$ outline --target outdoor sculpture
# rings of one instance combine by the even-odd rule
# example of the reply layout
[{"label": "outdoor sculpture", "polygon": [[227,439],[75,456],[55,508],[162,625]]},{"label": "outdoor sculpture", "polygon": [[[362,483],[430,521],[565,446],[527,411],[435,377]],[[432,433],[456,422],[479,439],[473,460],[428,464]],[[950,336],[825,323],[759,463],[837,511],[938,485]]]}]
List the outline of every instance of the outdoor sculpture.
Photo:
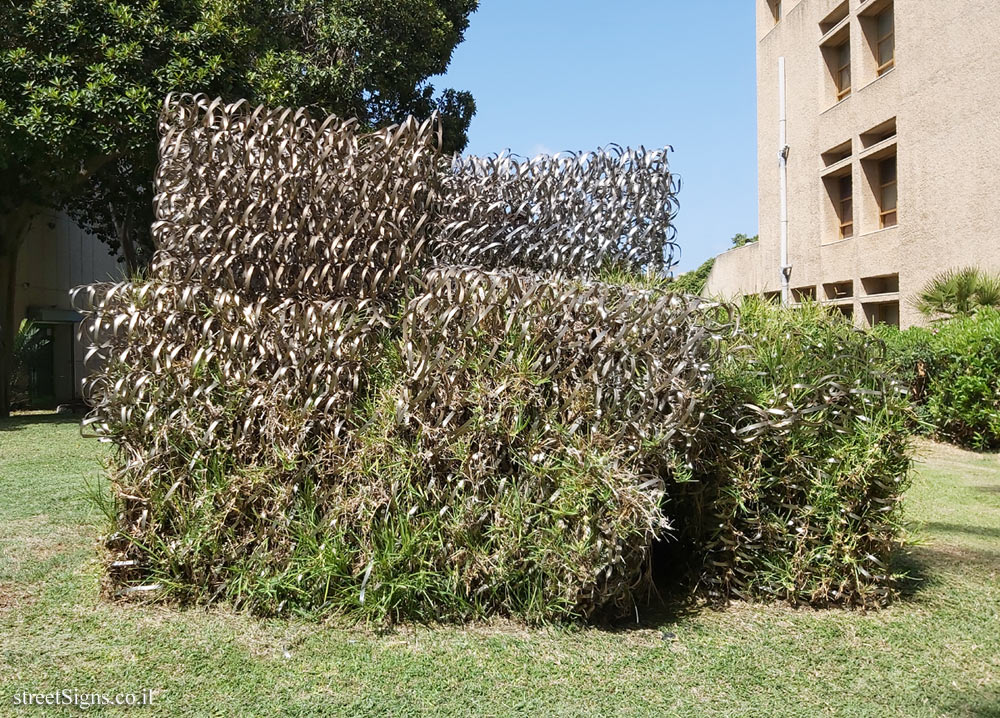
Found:
[{"label": "outdoor sculpture", "polygon": [[[264,611],[338,608],[381,620],[415,616],[441,618],[504,612],[539,618],[633,612],[639,596],[652,590],[650,549],[674,527],[669,511],[681,511],[687,540],[704,568],[699,580],[720,596],[759,592],[818,601],[882,601],[889,579],[880,566],[894,540],[898,486],[868,480],[869,463],[840,468],[834,436],[853,437],[875,403],[892,416],[891,384],[869,360],[879,349],[863,336],[832,346],[804,335],[782,339],[795,351],[744,357],[739,381],[718,392],[719,342],[740,353],[733,308],[666,292],[657,280],[673,264],[676,187],[663,150],[610,149],[534,159],[441,157],[435,120],[369,131],[337,118],[315,121],[303,110],[257,108],[187,95],[168,98],[163,111],[153,233],[158,249],[145,280],[80,288],[76,294],[91,373],[84,388],[93,409],[83,426],[116,446],[111,469],[116,528],[108,539],[110,585],[115,592],[166,590],[184,599],[229,601]],[[816,518],[814,495],[804,476],[851,507],[860,526],[843,528],[837,502],[822,521]],[[804,376],[811,353],[833,352],[856,368],[853,375]],[[892,424],[885,434],[885,461],[907,467],[903,434]],[[795,563],[791,589],[771,571],[777,559]],[[795,443],[807,432],[824,432],[809,455]],[[841,330],[817,325],[822,337]]]},{"label": "outdoor sculpture", "polygon": [[[401,432],[419,432],[425,454],[445,454],[462,435],[492,424],[495,435],[466,461],[429,461],[424,478],[435,512],[452,504],[488,502],[523,452],[559,452],[568,432],[633,443],[672,442],[697,423],[695,407],[712,341],[697,300],[601,284],[593,276],[607,266],[662,273],[671,263],[675,186],[663,151],[610,150],[518,161],[508,156],[448,160],[436,153],[437,123],[413,121],[375,132],[362,132],[353,121],[313,121],[305,111],[229,105],[200,96],[169,97],[162,116],[154,237],[158,248],[147,281],[82,288],[77,297],[95,371],[85,386],[94,411],[84,424],[116,444],[119,458],[114,478],[123,537],[114,576],[123,586],[144,579],[140,538],[152,534],[170,546],[186,506],[204,502],[203,481],[216,470],[230,477],[232,512],[219,520],[244,552],[281,532],[259,518],[291,511],[288,493],[308,476],[328,485],[322,509],[342,522],[371,523],[373,507],[342,515],[350,500],[338,489],[348,457],[358,455],[359,405],[380,391],[370,376],[387,341],[399,344],[403,365],[394,414]],[[634,530],[596,542],[592,579],[551,585],[582,615],[626,599],[648,571],[648,547],[668,523],[659,516],[662,452],[632,453],[620,461],[644,479],[624,488],[636,499]],[[470,358],[506,355],[528,344],[541,347],[526,370],[540,377],[519,440],[470,401]],[[226,558],[186,556],[178,545],[170,559],[192,582],[222,586]],[[551,484],[524,482],[521,489],[540,501],[553,491]],[[470,582],[470,592],[482,592],[497,579],[484,573]],[[236,478],[255,471],[267,474],[264,484]],[[355,557],[359,577],[368,559]],[[454,493],[464,475],[469,489]]]}]

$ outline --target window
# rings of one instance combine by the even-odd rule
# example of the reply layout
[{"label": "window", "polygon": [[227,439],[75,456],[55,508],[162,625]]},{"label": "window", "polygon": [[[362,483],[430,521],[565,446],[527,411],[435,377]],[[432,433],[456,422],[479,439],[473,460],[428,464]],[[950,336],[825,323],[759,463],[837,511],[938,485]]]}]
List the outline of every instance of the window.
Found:
[{"label": "window", "polygon": [[848,17],[849,13],[849,3],[845,1],[826,17],[823,20],[820,24],[821,33],[825,35],[836,27]]},{"label": "window", "polygon": [[899,316],[899,301],[889,301],[891,302],[869,303],[864,304],[863,307],[867,321],[870,326],[876,326],[884,324],[898,327],[900,323]]},{"label": "window", "polygon": [[835,49],[835,59],[834,78],[837,91],[836,99],[838,101],[842,100],[851,94],[851,63],[850,42],[848,40]]},{"label": "window", "polygon": [[894,67],[894,11],[891,6],[876,17],[876,44],[875,52],[877,64],[877,73],[880,77]]},{"label": "window", "polygon": [[897,132],[896,125],[896,118],[892,118],[865,132],[860,135],[861,145],[864,150],[896,136]]},{"label": "window", "polygon": [[808,301],[815,301],[817,297],[816,286],[805,286],[803,287],[793,288],[791,291],[793,302],[800,303]]},{"label": "window", "polygon": [[850,298],[854,297],[854,292],[853,281],[848,280],[839,282],[825,283],[824,288],[827,300],[832,301]]},{"label": "window", "polygon": [[853,183],[851,175],[846,175],[837,179],[837,189],[836,202],[837,214],[839,221],[839,236],[842,240],[854,236],[853,208]]},{"label": "window", "polygon": [[879,206],[880,228],[895,226],[898,222],[897,203],[897,158],[893,156],[880,161],[878,165],[878,175],[879,189],[878,194]]},{"label": "window", "polygon": [[821,154],[821,159],[825,167],[830,167],[852,156],[852,143],[850,140]]},{"label": "window", "polygon": [[861,283],[867,296],[894,293],[899,293],[899,274],[893,274],[863,278]]},{"label": "window", "polygon": [[781,18],[781,7],[782,3],[781,0],[768,0],[775,23],[779,22]]},{"label": "window", "polygon": [[848,320],[853,320],[854,308],[852,304],[839,304],[835,305],[831,305],[828,309],[829,313],[835,316],[839,315]]}]

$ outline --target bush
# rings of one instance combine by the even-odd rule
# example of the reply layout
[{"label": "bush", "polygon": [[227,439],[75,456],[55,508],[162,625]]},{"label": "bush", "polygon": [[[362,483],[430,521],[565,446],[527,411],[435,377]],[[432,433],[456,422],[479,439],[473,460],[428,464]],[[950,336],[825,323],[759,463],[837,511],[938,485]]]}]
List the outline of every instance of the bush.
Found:
[{"label": "bush", "polygon": [[917,296],[914,305],[922,313],[929,317],[938,319],[954,317],[969,316],[983,308],[1000,309],[1000,275],[991,274],[976,267],[966,267],[947,271],[936,276],[928,282]]},{"label": "bush", "polygon": [[905,331],[884,328],[881,333],[887,342],[895,369],[908,384],[924,431],[941,439],[979,450],[1000,448],[1000,311],[984,308],[969,317],[959,317],[937,324],[933,329],[911,328]]},{"label": "bush", "polygon": [[[169,286],[121,288],[100,304],[106,316],[125,316],[134,342],[105,365],[109,384],[143,389],[117,393],[118,412],[104,429],[119,448],[114,469],[114,562],[136,562],[112,570],[117,587],[153,581],[181,599],[224,600],[262,612],[333,610],[377,620],[465,618],[499,612],[536,620],[626,612],[651,589],[650,549],[671,527],[661,499],[686,444],[697,428],[698,403],[707,396],[714,321],[696,299],[588,281],[552,280],[466,269],[430,272],[403,312],[387,319],[392,328],[340,358],[354,368],[358,390],[338,397],[346,431],[318,431],[300,379],[274,376],[278,351],[305,356],[334,337],[342,316],[315,311],[312,321],[290,332],[290,316],[210,303],[191,291],[187,306]],[[149,338],[179,347],[169,373],[157,370],[158,355],[137,345]],[[196,348],[206,335],[182,333],[208,325],[218,337],[246,337],[246,343],[216,342],[211,357]],[[233,373],[222,366],[243,365],[246,356],[262,358],[266,372]],[[167,335],[152,304],[170,317]],[[206,405],[190,399],[193,394],[211,395]]]},{"label": "bush", "polygon": [[910,465],[906,402],[899,385],[887,370],[883,344],[812,303],[792,311],[764,301],[747,300],[740,311],[743,332],[730,339],[718,368],[719,389],[714,398],[713,416],[706,425],[703,454],[694,474],[706,485],[699,503],[707,508],[697,525],[699,551],[703,557],[702,581],[722,596],[778,598],[817,605],[833,602],[863,605],[881,604],[890,594],[894,579],[888,567],[891,552],[898,543],[901,526],[901,496],[907,486]]}]

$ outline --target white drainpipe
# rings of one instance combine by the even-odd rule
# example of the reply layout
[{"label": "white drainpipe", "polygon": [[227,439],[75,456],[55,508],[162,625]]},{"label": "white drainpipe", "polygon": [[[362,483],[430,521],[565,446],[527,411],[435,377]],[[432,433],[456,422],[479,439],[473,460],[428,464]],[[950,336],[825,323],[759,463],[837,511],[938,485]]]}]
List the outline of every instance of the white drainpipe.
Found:
[{"label": "white drainpipe", "polygon": [[785,69],[785,58],[780,56],[778,60],[779,131],[780,220],[780,264],[781,286],[781,301],[783,305],[789,305],[789,281],[791,268],[788,258],[788,216],[787,193],[787,161],[789,149],[787,142],[786,128]]}]

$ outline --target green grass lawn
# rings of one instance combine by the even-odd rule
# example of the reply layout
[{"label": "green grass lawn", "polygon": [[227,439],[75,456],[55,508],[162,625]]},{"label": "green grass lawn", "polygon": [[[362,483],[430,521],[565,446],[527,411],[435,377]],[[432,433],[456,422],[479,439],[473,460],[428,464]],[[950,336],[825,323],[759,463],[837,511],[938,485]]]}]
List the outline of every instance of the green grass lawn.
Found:
[{"label": "green grass lawn", "polygon": [[639,628],[529,628],[507,623],[461,627],[405,626],[383,635],[365,628],[296,620],[264,620],[228,611],[112,602],[101,599],[97,541],[101,517],[86,497],[86,486],[97,481],[102,444],[80,438],[76,422],[54,417],[23,416],[0,423],[0,715],[79,713],[78,708],[15,707],[14,694],[66,691],[109,693],[155,691],[152,707],[88,709],[94,715],[228,716],[233,715],[439,715],[1000,716],[1000,457],[926,444],[907,508],[920,544],[899,560],[915,577],[902,600],[886,610],[872,613],[735,604],[723,610],[691,608],[660,618],[648,617]]}]

